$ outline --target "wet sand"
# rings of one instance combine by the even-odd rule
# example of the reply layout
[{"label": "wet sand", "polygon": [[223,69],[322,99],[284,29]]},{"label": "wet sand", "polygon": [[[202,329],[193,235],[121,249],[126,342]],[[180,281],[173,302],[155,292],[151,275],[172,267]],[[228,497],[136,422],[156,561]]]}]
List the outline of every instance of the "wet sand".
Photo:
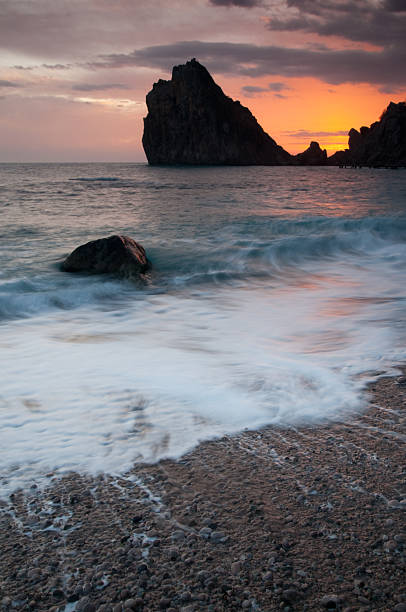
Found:
[{"label": "wet sand", "polygon": [[367,412],[341,422],[313,428],[287,429],[268,428],[204,443],[177,462],[168,460],[152,466],[138,466],[124,477],[91,479],[74,474],[55,480],[48,489],[14,493],[9,502],[0,503],[0,609],[77,612],[116,612],[124,610],[185,612],[235,610],[382,610],[406,612],[405,552],[406,548],[406,470],[405,463],[406,419],[406,376],[380,379],[370,387],[371,402]]}]

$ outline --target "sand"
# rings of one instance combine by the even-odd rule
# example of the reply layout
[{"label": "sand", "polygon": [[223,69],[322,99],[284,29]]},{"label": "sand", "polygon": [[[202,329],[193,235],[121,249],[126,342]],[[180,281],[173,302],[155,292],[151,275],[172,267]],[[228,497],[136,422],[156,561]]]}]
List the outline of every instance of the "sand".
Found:
[{"label": "sand", "polygon": [[53,479],[46,490],[18,491],[0,506],[0,610],[115,612],[124,610],[185,612],[235,610],[382,610],[406,612],[405,547],[406,488],[405,483],[406,376],[380,379],[370,387],[371,401],[366,412],[337,423],[297,429],[268,428],[204,443],[179,461],[166,460],[152,466],[138,466],[121,478],[104,477],[88,478],[75,474]]}]

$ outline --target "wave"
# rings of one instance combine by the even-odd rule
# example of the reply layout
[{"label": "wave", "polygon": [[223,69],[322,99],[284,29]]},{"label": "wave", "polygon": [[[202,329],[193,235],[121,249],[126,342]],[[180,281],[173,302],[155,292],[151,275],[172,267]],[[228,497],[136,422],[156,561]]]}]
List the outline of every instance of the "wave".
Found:
[{"label": "wave", "polygon": [[71,178],[68,180],[72,181],[93,182],[113,182],[121,180],[117,177],[106,177],[100,176],[102,177],[83,177]]},{"label": "wave", "polygon": [[264,225],[262,219],[260,224],[254,219],[237,230],[233,227],[216,235],[210,243],[197,243],[194,252],[185,251],[183,242],[179,241],[177,248],[168,253],[158,252],[156,256],[157,266],[168,281],[177,284],[212,282],[220,283],[228,281],[270,277],[282,279],[293,274],[312,271],[316,272],[322,264],[345,260],[353,263],[360,262],[361,258],[376,257],[401,262],[406,257],[406,218],[326,219],[314,219],[294,220],[273,220]]},{"label": "wave", "polygon": [[182,290],[217,285],[248,285],[256,281],[270,281],[279,285],[321,274],[326,266],[362,266],[377,274],[399,274],[406,258],[406,218],[338,219],[266,220],[248,219],[242,224],[232,224],[206,237],[176,238],[162,245],[155,241],[146,249],[154,267],[144,284],[140,285],[108,276],[78,276],[54,271],[24,279],[1,281],[0,286],[0,320],[29,317],[53,310],[68,310],[84,306],[97,307],[114,307],[122,301],[133,300],[152,293]]},{"label": "wave", "polygon": [[31,279],[23,279],[12,281],[4,281],[0,283],[0,321],[6,321],[12,319],[25,318],[57,310],[70,310],[84,306],[116,304],[129,293],[134,297],[134,286],[124,281],[115,280],[108,277],[95,278],[81,277],[71,277],[66,279],[65,274],[62,278],[54,275],[46,277],[35,277]]}]

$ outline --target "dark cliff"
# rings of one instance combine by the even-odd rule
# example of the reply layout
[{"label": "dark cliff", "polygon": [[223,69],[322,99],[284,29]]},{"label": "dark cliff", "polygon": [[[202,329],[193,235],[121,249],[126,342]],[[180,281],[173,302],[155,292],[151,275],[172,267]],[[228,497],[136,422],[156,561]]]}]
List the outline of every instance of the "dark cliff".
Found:
[{"label": "dark cliff", "polygon": [[359,131],[351,129],[349,133],[349,148],[344,151],[339,151],[328,159],[329,164],[334,165],[381,166],[406,166],[406,102],[395,103],[391,102],[383,113],[380,119],[369,127],[362,126]]},{"label": "dark cliff", "polygon": [[327,153],[325,149],[323,151],[320,147],[318,142],[312,141],[308,149],[303,152],[298,154],[293,158],[296,165],[304,165],[308,166],[319,165],[326,165],[327,161]]},{"label": "dark cliff", "polygon": [[283,165],[292,163],[292,157],[265,132],[248,109],[225,95],[222,90],[214,81],[205,67],[194,59],[184,64],[173,68],[171,81],[158,80],[146,97],[148,114],[144,121],[143,145],[149,164],[262,165]]}]

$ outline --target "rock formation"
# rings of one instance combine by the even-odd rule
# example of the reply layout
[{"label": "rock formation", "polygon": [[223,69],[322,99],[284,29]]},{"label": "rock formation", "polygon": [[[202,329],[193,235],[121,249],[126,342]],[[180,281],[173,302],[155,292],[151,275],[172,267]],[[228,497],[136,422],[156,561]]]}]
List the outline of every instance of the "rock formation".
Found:
[{"label": "rock formation", "polygon": [[150,267],[150,263],[146,255],[145,249],[131,238],[126,236],[118,235],[112,236],[92,241],[78,247],[66,258],[62,264],[62,270],[69,272],[82,272],[90,274],[98,274],[109,273],[128,278],[134,278],[147,271]]},{"label": "rock formation", "polygon": [[380,119],[369,127],[362,126],[359,131],[351,129],[349,133],[349,149],[338,152],[329,158],[329,164],[336,165],[381,166],[406,166],[406,102],[395,103],[391,102],[383,113]]},{"label": "rock formation", "polygon": [[349,133],[349,149],[337,152],[328,159],[326,151],[321,149],[317,142],[312,142],[307,150],[293,157],[275,142],[262,128],[248,109],[225,95],[203,65],[193,59],[185,64],[174,67],[170,81],[159,80],[147,95],[148,114],[144,121],[143,145],[149,164],[225,165],[333,165],[406,166],[406,102],[390,103],[379,120],[368,127],[361,127],[360,132],[352,128]]},{"label": "rock formation", "polygon": [[326,150],[321,149],[318,142],[312,141],[310,144],[309,148],[305,150],[305,151],[294,156],[294,163],[300,165],[308,165],[312,166],[315,165],[319,166],[322,165],[326,165],[327,161],[327,154]]},{"label": "rock formation", "polygon": [[214,81],[205,67],[194,59],[184,64],[173,68],[171,81],[158,80],[146,97],[148,114],[144,121],[143,145],[149,164],[265,165],[279,165],[292,163],[290,154],[277,144],[261,127],[248,109],[225,95],[222,90]]}]

